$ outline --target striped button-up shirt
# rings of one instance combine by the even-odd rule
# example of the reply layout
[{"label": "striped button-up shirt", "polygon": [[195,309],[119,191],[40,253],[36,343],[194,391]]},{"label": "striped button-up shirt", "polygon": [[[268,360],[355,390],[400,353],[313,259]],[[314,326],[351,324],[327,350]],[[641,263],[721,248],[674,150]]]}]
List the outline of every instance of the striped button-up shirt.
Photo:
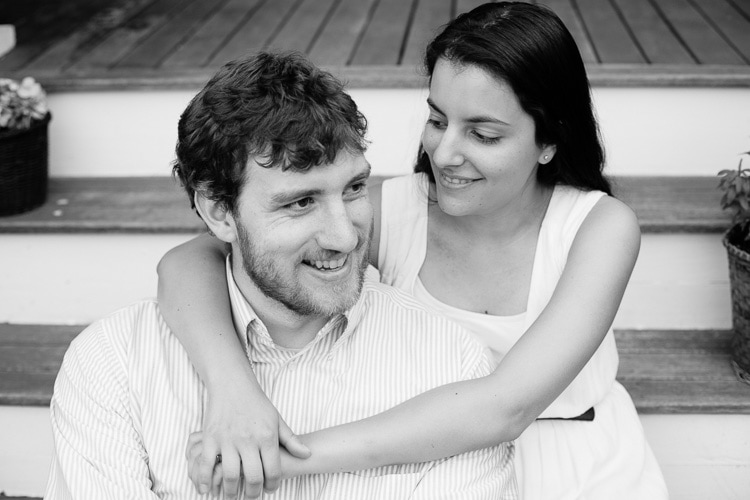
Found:
[{"label": "striped button-up shirt", "polygon": [[[206,391],[182,346],[166,325],[155,301],[141,301],[91,325],[71,343],[56,381],[51,411],[56,450],[45,499],[201,498],[189,480],[184,455],[188,434],[201,429],[207,398]],[[235,325],[260,384],[290,427],[300,434],[370,416],[438,385],[489,374],[491,361],[485,349],[459,327],[431,313],[405,294],[367,278],[359,301],[348,313],[332,318],[305,348],[291,351],[277,346],[240,292],[228,266],[228,282]],[[511,444],[502,445],[433,462],[379,468],[359,472],[302,476],[283,481],[277,492],[263,496],[275,499],[436,499],[440,498],[517,499]]]}]

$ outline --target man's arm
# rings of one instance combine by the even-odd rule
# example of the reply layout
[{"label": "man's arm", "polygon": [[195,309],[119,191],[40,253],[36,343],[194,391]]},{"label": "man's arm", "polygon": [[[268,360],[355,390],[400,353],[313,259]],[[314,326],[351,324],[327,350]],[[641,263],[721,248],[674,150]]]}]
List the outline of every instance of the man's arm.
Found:
[{"label": "man's arm", "polygon": [[146,454],[135,426],[128,401],[128,385],[123,361],[116,356],[112,345],[103,333],[101,324],[97,323],[88,328],[75,340],[66,354],[56,381],[51,406],[51,417],[56,451],[44,499],[93,498],[122,499],[155,499],[151,486]]}]

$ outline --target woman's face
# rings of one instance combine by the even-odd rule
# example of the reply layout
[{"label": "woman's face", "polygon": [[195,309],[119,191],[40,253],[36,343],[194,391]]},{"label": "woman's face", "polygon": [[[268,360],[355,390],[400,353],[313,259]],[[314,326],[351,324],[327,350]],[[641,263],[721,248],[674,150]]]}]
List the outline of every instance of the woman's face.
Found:
[{"label": "woman's face", "polygon": [[509,207],[532,199],[538,191],[536,171],[540,164],[548,164],[555,152],[555,146],[537,145],[535,138],[535,124],[531,116],[524,111],[510,86],[479,67],[471,65],[456,65],[441,57],[434,67],[428,101],[430,112],[422,137],[422,144],[429,157],[436,182],[436,194],[439,206],[446,213],[454,216],[495,214]]}]

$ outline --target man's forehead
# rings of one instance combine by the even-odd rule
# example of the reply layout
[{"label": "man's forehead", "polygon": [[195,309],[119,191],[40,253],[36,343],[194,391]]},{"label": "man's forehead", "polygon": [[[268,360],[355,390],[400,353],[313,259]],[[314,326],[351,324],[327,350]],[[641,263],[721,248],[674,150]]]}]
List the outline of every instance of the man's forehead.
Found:
[{"label": "man's forehead", "polygon": [[262,190],[265,195],[272,196],[276,194],[303,189],[312,189],[323,190],[347,184],[353,180],[370,176],[371,166],[362,153],[341,152],[332,163],[311,166],[308,170],[300,170],[292,168],[283,169],[279,166],[265,167],[258,163],[265,161],[262,156],[251,157],[248,162],[245,180],[245,187],[253,186]]}]

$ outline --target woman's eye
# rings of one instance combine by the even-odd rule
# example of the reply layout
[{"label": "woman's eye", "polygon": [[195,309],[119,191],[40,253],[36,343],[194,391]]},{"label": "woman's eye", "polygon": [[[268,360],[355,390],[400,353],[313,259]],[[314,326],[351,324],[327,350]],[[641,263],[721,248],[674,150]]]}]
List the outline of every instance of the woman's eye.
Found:
[{"label": "woman's eye", "polygon": [[472,134],[483,144],[493,144],[499,141],[500,137],[492,137],[484,135],[481,133],[477,131],[473,131]]}]

